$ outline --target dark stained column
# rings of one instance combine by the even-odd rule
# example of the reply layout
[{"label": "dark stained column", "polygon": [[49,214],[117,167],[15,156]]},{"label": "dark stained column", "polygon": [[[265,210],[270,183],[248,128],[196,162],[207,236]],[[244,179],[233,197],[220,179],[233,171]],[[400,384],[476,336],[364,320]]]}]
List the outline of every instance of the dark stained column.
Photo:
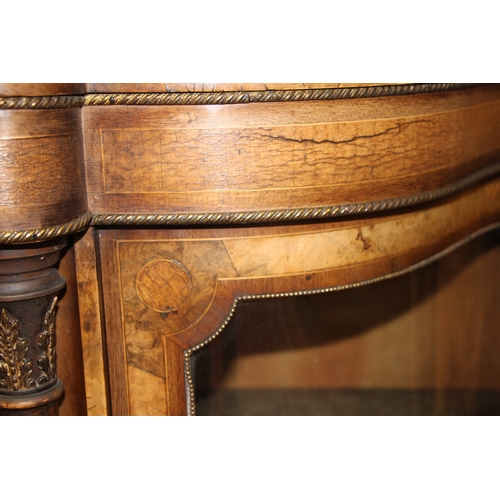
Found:
[{"label": "dark stained column", "polygon": [[84,87],[78,84],[0,84],[0,415],[57,415],[58,399],[63,393],[63,386],[57,375],[56,336],[56,320],[58,293],[65,287],[65,280],[56,269],[61,253],[67,242],[65,237],[85,228],[90,220],[86,202],[81,125],[81,109]]},{"label": "dark stained column", "polygon": [[57,305],[57,294],[65,285],[64,279],[54,267],[58,262],[61,251],[67,242],[62,238],[48,243],[25,245],[12,249],[4,247],[0,248],[0,414],[16,415],[20,411],[26,414],[57,414],[57,399],[62,395],[63,387],[57,376],[56,343],[55,324]]}]

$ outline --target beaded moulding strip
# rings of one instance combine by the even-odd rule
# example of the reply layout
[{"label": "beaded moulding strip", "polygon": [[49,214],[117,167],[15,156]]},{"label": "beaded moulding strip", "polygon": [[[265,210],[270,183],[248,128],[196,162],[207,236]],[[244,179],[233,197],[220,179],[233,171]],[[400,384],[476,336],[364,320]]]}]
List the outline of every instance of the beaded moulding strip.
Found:
[{"label": "beaded moulding strip", "polygon": [[186,386],[187,414],[190,416],[196,416],[196,407],[193,377],[191,371],[191,354],[199,350],[211,342],[221,334],[227,326],[234,315],[239,302],[245,300],[293,297],[313,295],[350,289],[372,284],[385,280],[394,278],[406,274],[424,267],[436,261],[472,240],[488,232],[500,228],[500,221],[478,230],[434,255],[422,261],[401,270],[381,276],[358,282],[342,285],[318,289],[289,292],[267,294],[243,295],[235,298],[228,314],[221,325],[215,332],[202,342],[184,351],[185,380]]}]

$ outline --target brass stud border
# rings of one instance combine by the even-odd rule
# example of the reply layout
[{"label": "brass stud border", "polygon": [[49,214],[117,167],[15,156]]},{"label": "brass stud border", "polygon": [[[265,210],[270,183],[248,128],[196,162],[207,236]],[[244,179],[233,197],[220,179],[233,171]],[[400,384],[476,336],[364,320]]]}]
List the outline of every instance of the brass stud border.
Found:
[{"label": "brass stud border", "polygon": [[199,350],[218,337],[227,326],[234,315],[239,302],[246,300],[292,297],[314,295],[350,289],[372,284],[389,279],[404,275],[424,267],[436,261],[472,240],[490,231],[500,228],[500,221],[479,230],[471,234],[434,255],[422,261],[401,270],[381,276],[358,282],[331,287],[293,292],[289,292],[266,294],[247,295],[236,297],[235,298],[228,314],[222,324],[215,332],[202,342],[184,351],[184,359],[186,388],[187,410],[188,416],[196,416],[196,407],[194,393],[194,384],[191,369],[191,354]]},{"label": "brass stud border", "polygon": [[433,190],[414,195],[372,202],[328,206],[322,207],[259,211],[218,213],[184,213],[162,214],[95,214],[91,223],[97,226],[120,225],[132,226],[139,225],[208,225],[231,224],[267,223],[271,222],[306,220],[380,212],[411,206],[439,199],[457,192],[477,182],[500,173],[500,163],[495,163],[472,174],[452,184]]}]

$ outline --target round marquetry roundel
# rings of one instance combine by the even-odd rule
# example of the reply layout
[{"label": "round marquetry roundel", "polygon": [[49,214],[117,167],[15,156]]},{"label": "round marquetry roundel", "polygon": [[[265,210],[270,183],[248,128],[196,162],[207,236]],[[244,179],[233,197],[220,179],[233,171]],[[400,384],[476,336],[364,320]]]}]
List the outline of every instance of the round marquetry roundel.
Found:
[{"label": "round marquetry roundel", "polygon": [[180,263],[174,260],[164,259],[157,259],[151,261],[142,267],[137,276],[136,281],[136,287],[139,298],[150,308],[156,311],[164,313],[174,311],[183,305],[189,297],[192,289],[192,284],[190,276],[185,267]]}]

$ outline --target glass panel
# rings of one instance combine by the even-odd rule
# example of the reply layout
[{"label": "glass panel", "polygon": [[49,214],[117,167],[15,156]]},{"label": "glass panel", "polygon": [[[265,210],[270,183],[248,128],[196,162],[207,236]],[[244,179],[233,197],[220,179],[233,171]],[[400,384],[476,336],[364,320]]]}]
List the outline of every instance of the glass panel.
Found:
[{"label": "glass panel", "polygon": [[227,328],[208,345],[193,354],[191,360],[197,415],[500,415],[500,341],[498,336],[500,287],[497,273],[500,267],[500,238],[497,232],[476,239],[435,263],[404,276],[353,289],[310,296],[241,301]]}]

